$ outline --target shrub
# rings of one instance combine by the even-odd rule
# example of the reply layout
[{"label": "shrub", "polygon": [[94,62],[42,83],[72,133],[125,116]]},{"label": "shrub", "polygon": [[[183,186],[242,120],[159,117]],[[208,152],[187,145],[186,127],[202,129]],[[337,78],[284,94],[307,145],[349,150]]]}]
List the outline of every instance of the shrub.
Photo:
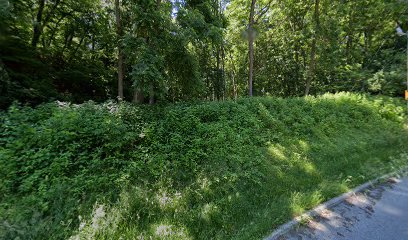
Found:
[{"label": "shrub", "polygon": [[[315,97],[284,99],[276,98],[241,99],[237,101],[155,106],[151,107],[109,102],[102,104],[89,103],[74,105],[59,102],[41,105],[35,108],[13,105],[7,111],[0,114],[0,223],[0,238],[9,239],[19,237],[24,239],[99,238],[113,239],[121,237],[127,239],[140,237],[169,238],[219,239],[232,238],[245,239],[262,237],[274,226],[330,197],[334,196],[367,179],[404,164],[403,146],[408,136],[403,126],[406,118],[402,102],[392,98],[340,93]],[[402,151],[402,157],[389,159]]]}]

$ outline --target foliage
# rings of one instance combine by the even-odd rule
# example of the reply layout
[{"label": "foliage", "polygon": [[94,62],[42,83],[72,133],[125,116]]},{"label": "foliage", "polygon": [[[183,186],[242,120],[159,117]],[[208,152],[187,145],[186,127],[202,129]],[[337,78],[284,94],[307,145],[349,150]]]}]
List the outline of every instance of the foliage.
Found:
[{"label": "foliage", "polygon": [[[246,95],[248,86],[248,22],[250,2],[239,0],[176,0],[172,1],[152,0],[124,0],[110,1],[88,0],[0,0],[0,22],[1,108],[5,109],[15,100],[33,105],[56,100],[70,101],[78,104],[88,100],[101,102],[116,98],[118,67],[123,65],[124,99],[150,103],[192,100],[222,100]],[[372,0],[350,1],[338,1],[320,0],[317,25],[314,8],[316,1],[298,1],[256,0],[254,30],[255,44],[253,77],[254,94],[260,96],[270,95],[283,97],[304,95],[306,86],[310,82],[312,95],[341,91],[364,92],[394,96],[401,96],[404,89],[406,39],[397,36],[394,29],[396,19],[407,32],[408,5],[406,0],[393,0],[385,2]],[[118,2],[118,10],[122,26],[117,30],[114,2]]]},{"label": "foliage", "polygon": [[[261,237],[273,226],[367,179],[404,164],[408,154],[403,147],[408,139],[405,113],[400,100],[383,96],[400,96],[405,86],[405,40],[394,33],[395,21],[407,32],[408,0],[378,1],[374,0],[338,1],[254,0],[254,22],[249,24],[250,1],[240,0],[111,0],[0,0],[0,109],[7,109],[0,114],[0,239],[58,239],[75,238],[134,239],[138,238],[247,239]],[[254,36],[254,92],[257,98],[223,101],[246,95],[248,75],[248,49]],[[124,80],[124,100],[142,103],[159,103],[154,106],[132,105],[126,102],[105,102],[118,96]],[[310,93],[316,97],[295,98],[305,94],[306,85],[311,86]],[[344,93],[340,91],[369,93],[377,96]],[[400,152],[400,158],[389,158]],[[191,103],[198,100],[212,102]]]},{"label": "foliage", "polygon": [[256,98],[222,102],[145,106],[108,102],[103,104],[87,103],[76,105],[60,102],[40,105],[34,108],[14,104],[5,112],[0,112],[0,206],[0,239],[60,239],[64,238],[97,239],[134,239],[138,237],[174,239],[255,239],[266,235],[275,226],[329,198],[393,168],[405,165],[408,155],[404,147],[408,137],[406,129],[406,114],[401,100],[385,97],[341,93],[305,98]]},{"label": "foliage", "polygon": [[[372,0],[352,1],[336,1],[320,0],[319,28],[314,27],[314,5],[316,1],[300,1],[296,0],[280,1],[257,1],[257,12],[259,16],[265,8],[269,10],[256,22],[257,35],[255,43],[254,82],[254,91],[257,95],[290,96],[303,96],[311,65],[311,54],[314,37],[316,33],[316,70],[312,80],[311,94],[318,95],[327,92],[346,91],[380,93],[392,96],[402,96],[405,80],[404,75],[406,58],[403,54],[406,47],[406,37],[399,38],[395,32],[395,19],[399,22],[404,30],[408,29],[407,22],[408,6],[407,1],[390,1],[384,2]],[[225,12],[229,23],[226,38],[231,47],[230,51],[231,57],[228,61],[227,69],[236,78],[240,95],[245,94],[248,76],[247,69],[247,44],[245,40],[249,7],[249,1],[232,1]],[[391,71],[380,80],[382,88],[375,90],[371,85],[382,69],[386,72]]]},{"label": "foliage", "polygon": [[9,87],[1,94],[6,99],[1,103],[2,108],[6,107],[14,100],[31,104],[37,104],[57,99],[78,102],[91,99],[98,101],[105,100],[110,96],[108,88],[109,84],[106,80],[112,78],[112,65],[109,59],[112,55],[112,35],[107,28],[109,19],[108,14],[102,6],[100,1],[87,0],[79,1],[38,1],[2,0],[0,4],[8,6],[9,13],[0,18],[1,35],[0,40],[0,60],[8,73],[10,80]]},{"label": "foliage", "polygon": [[[89,100],[99,101],[116,98],[115,80],[117,59],[116,48],[123,47],[125,58],[125,100],[131,100],[135,89],[142,89],[143,94],[161,101],[204,98],[214,91],[219,99],[222,94],[221,86],[222,74],[213,74],[221,71],[221,47],[223,39],[222,30],[226,25],[221,12],[221,7],[215,2],[211,0],[199,2],[179,2],[144,0],[118,1],[122,19],[122,30],[120,36],[116,35],[115,17],[113,1],[82,0],[78,1],[42,0],[35,1],[1,0],[0,34],[0,60],[3,67],[8,73],[10,83],[7,88],[1,89],[3,98],[0,107],[5,108],[14,100],[34,105],[56,99],[79,103]],[[176,9],[184,15],[180,18],[172,12]],[[193,16],[201,21],[191,20]],[[207,92],[204,87],[212,90]],[[199,63],[204,65],[201,69]]]}]

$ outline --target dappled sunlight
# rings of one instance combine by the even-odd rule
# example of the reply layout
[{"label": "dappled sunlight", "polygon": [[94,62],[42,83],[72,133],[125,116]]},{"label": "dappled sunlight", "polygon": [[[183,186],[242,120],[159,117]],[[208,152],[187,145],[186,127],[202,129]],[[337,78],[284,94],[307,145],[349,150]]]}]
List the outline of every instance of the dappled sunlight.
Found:
[{"label": "dappled sunlight", "polygon": [[292,216],[296,217],[315,206],[316,206],[322,202],[324,198],[323,199],[322,193],[318,190],[311,192],[293,192],[290,197],[290,208],[292,212]]},{"label": "dappled sunlight", "polygon": [[290,143],[284,146],[278,143],[274,144],[269,143],[268,150],[272,158],[277,160],[279,160],[273,163],[281,166],[288,170],[297,168],[307,174],[312,175],[319,175],[318,171],[315,165],[309,160],[307,155],[310,150],[310,146],[305,140],[299,140],[294,143]]},{"label": "dappled sunlight", "polygon": [[[96,202],[94,205],[93,210],[90,216],[79,216],[80,224],[76,234],[68,238],[71,240],[88,239],[92,239],[96,235],[103,235],[108,236],[116,234],[122,226],[123,219],[131,219],[137,222],[141,216],[130,216],[132,211],[135,192],[139,192],[142,190],[138,188],[133,188],[130,190],[121,192],[117,203],[113,205],[103,204]],[[136,232],[131,234],[133,235],[138,233]],[[147,201],[149,199],[144,199]]]},{"label": "dappled sunlight", "polygon": [[[406,164],[407,154],[392,158],[401,147],[406,139],[392,116],[384,118],[352,99],[347,104],[339,100],[309,97],[292,99],[256,98],[250,100],[244,99],[232,102],[191,105],[157,106],[158,114],[141,108],[120,104],[119,112],[114,114],[107,108],[99,109],[93,106],[76,108],[68,107],[52,109],[52,118],[47,115],[33,127],[38,115],[31,116],[32,120],[23,120],[34,113],[21,111],[17,117],[10,113],[6,123],[7,129],[13,129],[20,124],[28,125],[26,129],[10,132],[5,155],[13,159],[28,158],[20,168],[15,168],[4,161],[5,169],[16,175],[24,172],[18,191],[27,198],[20,204],[25,211],[31,209],[33,199],[38,200],[36,211],[44,206],[51,208],[50,214],[25,229],[32,230],[42,228],[33,225],[38,223],[51,225],[53,234],[72,239],[244,239],[261,238],[265,232],[333,197],[337,196],[371,177]],[[6,211],[6,220],[15,215],[10,227],[19,224],[25,227],[19,220],[30,214],[21,215],[19,206]],[[13,195],[15,179],[8,177],[5,182],[7,194]],[[57,216],[62,205],[64,211],[58,221],[47,218]],[[22,149],[21,146],[33,146],[39,150]],[[61,185],[50,185],[50,181],[63,181]],[[42,174],[38,176],[26,169],[34,169]],[[14,202],[17,196],[4,203]]]},{"label": "dappled sunlight", "polygon": [[306,173],[311,174],[316,174],[318,173],[314,165],[315,164],[313,164],[309,162],[305,162],[303,165],[303,169],[304,169]]},{"label": "dappled sunlight", "polygon": [[151,230],[157,238],[162,239],[192,239],[189,235],[187,231],[184,227],[175,226],[171,224],[163,223],[156,223],[158,224],[154,224],[151,226]]},{"label": "dappled sunlight", "polygon": [[316,104],[323,101],[338,104],[342,102],[353,103],[358,103],[359,101],[366,100],[366,97],[363,95],[358,95],[348,92],[339,92],[335,94],[327,93],[325,93],[317,97],[313,96],[307,96],[303,98],[306,102],[313,104]]},{"label": "dappled sunlight", "polygon": [[[212,229],[229,232],[246,226],[250,229],[253,224],[261,224],[254,219],[261,218],[269,222],[270,215],[264,213],[276,214],[276,221],[281,223],[289,217],[297,217],[328,199],[349,190],[354,183],[364,179],[359,168],[367,168],[383,158],[374,159],[369,163],[365,161],[355,162],[354,157],[361,151],[367,148],[365,135],[356,130],[352,132],[346,129],[339,132],[334,129],[340,126],[335,114],[318,114],[320,118],[315,124],[311,118],[303,122],[304,109],[295,107],[289,132],[277,136],[273,135],[285,126],[283,121],[271,113],[266,104],[258,104],[265,126],[272,131],[262,136],[262,152],[257,153],[260,160],[257,164],[250,165],[248,161],[241,161],[234,155],[220,157],[224,163],[200,170],[187,183],[173,186],[177,178],[170,174],[164,177],[149,190],[137,188],[122,193],[118,203],[110,207],[103,208],[105,214],[95,222],[92,215],[86,223],[81,223],[82,234],[88,232],[105,235],[112,236],[116,233],[126,233],[133,237],[165,239],[202,239],[208,234],[215,234]],[[330,109],[339,110],[342,104],[343,98],[338,96],[334,102],[326,98],[319,99],[310,97],[305,100]],[[325,226],[311,222],[316,230],[325,231]],[[264,188],[271,193],[261,193],[257,188]],[[249,179],[253,180],[259,176],[255,185]],[[256,198],[248,196],[253,193],[258,194]],[[327,217],[333,217],[333,213],[325,213]],[[260,167],[262,163],[266,168],[265,172]],[[109,234],[103,229],[109,227]],[[202,234],[196,229],[204,229]],[[248,184],[242,186],[236,183]]]},{"label": "dappled sunlight", "polygon": [[100,220],[104,218],[105,216],[105,214],[104,205],[97,205],[97,208],[94,210],[92,218],[92,228],[96,230],[99,229],[100,226],[99,225]]},{"label": "dappled sunlight", "polygon": [[309,147],[307,143],[302,140],[298,140],[300,141],[294,142],[292,141],[288,143],[284,144],[276,143],[278,144],[269,144],[268,150],[271,155],[278,160],[287,161],[289,162],[293,160],[307,160],[307,152],[309,151]]},{"label": "dappled sunlight", "polygon": [[201,177],[203,178],[197,178],[197,182],[199,185],[202,191],[203,190],[205,192],[209,192],[210,190],[211,181],[206,177]]},{"label": "dappled sunlight", "polygon": [[357,206],[363,208],[371,204],[370,201],[367,196],[360,194],[353,194],[353,195],[345,199],[345,201],[349,204]]},{"label": "dappled sunlight", "polygon": [[171,194],[167,192],[163,189],[160,189],[158,193],[156,195],[156,200],[159,204],[159,205],[162,210],[167,209],[172,209],[176,208],[182,198],[182,196],[181,192],[176,192],[172,194]]},{"label": "dappled sunlight", "polygon": [[304,151],[302,152],[306,152],[310,151],[310,147],[308,143],[307,142],[303,140],[299,140],[299,147]]},{"label": "dappled sunlight", "polygon": [[70,237],[69,239],[72,240],[87,239],[91,239],[95,237],[95,235],[105,230],[111,231],[115,231],[116,224],[118,219],[117,218],[118,216],[116,212],[112,211],[106,212],[106,206],[102,204],[95,203],[94,208],[90,217],[86,216],[78,216],[80,223],[78,231],[75,235]]},{"label": "dappled sunlight", "polygon": [[316,231],[327,232],[328,230],[328,228],[323,224],[319,222],[313,220],[309,220],[307,224],[307,225],[311,230]]},{"label": "dappled sunlight", "polygon": [[219,213],[219,210],[217,206],[213,203],[208,203],[204,205],[201,212],[201,216],[204,220],[209,221],[211,220],[212,216],[213,216]]},{"label": "dappled sunlight", "polygon": [[[319,182],[318,188],[321,189],[323,194],[329,198],[334,197],[337,195],[347,192],[352,189],[348,186],[348,181],[342,180],[344,181],[339,182],[335,182],[326,180],[323,180],[320,184]],[[341,179],[337,180],[340,181],[340,180]]]},{"label": "dappled sunlight", "polygon": [[[145,236],[155,236],[160,239],[191,239],[186,228],[180,225],[176,225],[164,222],[162,221],[167,218],[166,212],[177,212],[178,205],[182,198],[182,194],[179,192],[170,193],[162,189],[158,190],[154,197],[150,197],[148,193],[142,189],[138,188],[132,188],[121,193],[118,202],[112,205],[107,205],[95,203],[91,216],[80,216],[80,226],[76,234],[70,237],[70,240],[88,239],[92,239],[96,236],[113,236],[117,235],[130,237],[136,239],[145,239]],[[205,213],[208,217],[214,211],[212,207],[206,206]],[[141,228],[137,225],[144,221],[149,224],[150,228]],[[141,219],[141,216],[153,216],[148,219]],[[159,218],[152,217],[157,214]],[[158,208],[154,208],[155,204]]]},{"label": "dappled sunlight", "polygon": [[242,195],[238,192],[234,193],[236,194],[232,194],[228,195],[228,200],[231,201],[234,199],[236,199],[240,198],[240,195]]},{"label": "dappled sunlight", "polygon": [[277,145],[272,145],[268,147],[268,149],[272,156],[280,160],[286,160],[287,158],[284,151],[285,151],[285,148],[279,144],[275,144]]},{"label": "dappled sunlight", "polygon": [[318,216],[325,219],[338,218],[342,216],[338,213],[327,208],[325,208]]}]

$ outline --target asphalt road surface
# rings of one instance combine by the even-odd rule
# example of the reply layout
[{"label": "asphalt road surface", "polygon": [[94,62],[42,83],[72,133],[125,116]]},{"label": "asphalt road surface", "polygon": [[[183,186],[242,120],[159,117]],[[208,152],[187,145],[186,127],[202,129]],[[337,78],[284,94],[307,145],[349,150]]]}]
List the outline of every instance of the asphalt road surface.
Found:
[{"label": "asphalt road surface", "polygon": [[312,239],[321,240],[319,239],[329,240],[408,240],[408,178],[404,178],[399,180],[393,179],[389,183],[385,183],[370,189],[364,193],[359,193],[347,199],[343,202],[332,208],[325,211],[317,217],[309,221],[306,225],[291,231],[278,239],[305,240]]}]

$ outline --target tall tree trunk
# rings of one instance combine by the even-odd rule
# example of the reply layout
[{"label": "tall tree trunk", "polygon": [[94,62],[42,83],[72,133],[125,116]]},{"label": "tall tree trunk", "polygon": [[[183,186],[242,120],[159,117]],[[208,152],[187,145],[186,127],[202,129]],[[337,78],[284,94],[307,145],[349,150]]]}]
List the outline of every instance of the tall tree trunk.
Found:
[{"label": "tall tree trunk", "polygon": [[233,89],[233,94],[234,100],[237,100],[237,88],[235,80],[235,74],[233,70],[231,74]]},{"label": "tall tree trunk", "polygon": [[347,37],[346,52],[346,63],[349,64],[350,64],[351,60],[350,55],[351,49],[353,45],[353,38],[351,34],[350,33]]},{"label": "tall tree trunk", "polygon": [[206,82],[206,94],[205,98],[206,100],[210,100],[211,98],[211,89],[209,72],[211,71],[211,68],[209,67],[208,60],[207,52],[208,50],[207,44],[205,44],[202,46],[203,50],[202,55],[204,60],[203,61],[203,66]]},{"label": "tall tree trunk", "polygon": [[314,15],[315,29],[313,38],[312,42],[310,58],[310,63],[307,80],[306,84],[305,95],[309,95],[311,83],[315,76],[316,62],[316,44],[319,32],[320,25],[319,20],[319,0],[315,0],[315,8]]},{"label": "tall tree trunk", "polygon": [[236,67],[235,69],[234,59],[231,51],[230,50],[229,56],[231,60],[232,69],[231,74],[232,86],[233,92],[233,96],[236,101],[237,99],[237,88],[235,79]]},{"label": "tall tree trunk", "polygon": [[32,47],[36,48],[37,45],[39,41],[40,36],[42,31],[42,17],[44,9],[45,4],[45,0],[39,0],[38,2],[39,6],[36,17],[36,19],[33,25],[33,35],[31,43]]},{"label": "tall tree trunk", "polygon": [[353,30],[352,32],[353,26],[353,17],[351,12],[349,15],[349,16],[348,28],[347,33],[346,54],[346,63],[349,64],[351,62],[350,53],[353,46]]},{"label": "tall tree trunk", "polygon": [[149,104],[151,105],[155,103],[154,92],[154,87],[153,82],[150,82],[149,87]]},{"label": "tall tree trunk", "polygon": [[115,0],[115,11],[116,29],[118,41],[117,45],[118,49],[118,97],[119,101],[124,99],[123,89],[124,69],[124,60],[121,43],[121,39],[123,34],[123,30],[122,28],[121,21],[120,4],[119,0]]},{"label": "tall tree trunk", "polygon": [[136,103],[143,103],[144,101],[144,96],[143,91],[139,88],[141,87],[135,87],[133,95],[133,102]]},{"label": "tall tree trunk", "polygon": [[298,86],[297,86],[299,82],[301,82],[302,75],[301,72],[301,64],[299,57],[300,50],[301,44],[300,42],[295,44],[295,61],[297,66],[296,73],[296,80],[294,82],[294,90],[293,94],[298,94]]},{"label": "tall tree trunk", "polygon": [[222,42],[221,51],[221,62],[222,68],[221,66],[222,74],[223,87],[223,91],[222,96],[223,94],[223,100],[225,100],[227,89],[226,79],[225,72],[225,51],[223,43]]},{"label": "tall tree trunk", "polygon": [[248,28],[248,39],[249,59],[249,73],[248,86],[249,96],[253,97],[253,71],[254,51],[254,33],[253,29],[254,23],[254,15],[256,0],[252,0],[250,8],[250,12]]},{"label": "tall tree trunk", "polygon": [[215,78],[216,84],[214,84],[215,88],[215,92],[216,98],[219,102],[221,96],[220,96],[222,91],[222,87],[221,80],[222,82],[220,71],[220,48],[218,45],[216,48],[217,53],[216,58],[216,80]]},{"label": "tall tree trunk", "polygon": [[[155,103],[155,92],[154,83],[155,82],[151,81],[149,83],[149,104],[151,105]],[[156,0],[156,7],[157,9],[155,10],[159,11],[160,9],[161,0]]]},{"label": "tall tree trunk", "polygon": [[[142,90],[142,87],[140,86],[136,86],[133,91],[133,98],[132,102],[135,103],[139,104],[144,102],[144,94]],[[150,99],[149,100],[150,102]]]}]

